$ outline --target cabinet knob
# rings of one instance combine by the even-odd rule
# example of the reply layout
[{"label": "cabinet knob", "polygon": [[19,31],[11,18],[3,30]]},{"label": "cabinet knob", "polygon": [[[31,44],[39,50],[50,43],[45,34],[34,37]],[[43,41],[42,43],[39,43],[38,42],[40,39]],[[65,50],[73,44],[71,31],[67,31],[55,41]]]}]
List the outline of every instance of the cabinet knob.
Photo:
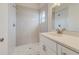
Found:
[{"label": "cabinet knob", "polygon": [[46,51],[46,47],[47,46],[43,45],[43,50]]},{"label": "cabinet knob", "polygon": [[13,24],[13,28],[14,27],[17,25]]},{"label": "cabinet knob", "polygon": [[67,53],[63,52],[62,55],[67,55]]},{"label": "cabinet knob", "polygon": [[4,38],[0,38],[0,42],[3,42],[4,40]]}]

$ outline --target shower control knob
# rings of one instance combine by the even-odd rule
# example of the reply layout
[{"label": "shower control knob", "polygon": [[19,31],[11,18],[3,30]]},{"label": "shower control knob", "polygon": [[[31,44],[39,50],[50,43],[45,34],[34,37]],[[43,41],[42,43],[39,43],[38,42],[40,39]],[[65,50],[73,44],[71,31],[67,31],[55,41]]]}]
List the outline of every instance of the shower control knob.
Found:
[{"label": "shower control knob", "polygon": [[17,25],[13,24],[13,28],[14,27]]},{"label": "shower control knob", "polygon": [[0,38],[0,42],[3,42],[4,40],[4,38]]}]

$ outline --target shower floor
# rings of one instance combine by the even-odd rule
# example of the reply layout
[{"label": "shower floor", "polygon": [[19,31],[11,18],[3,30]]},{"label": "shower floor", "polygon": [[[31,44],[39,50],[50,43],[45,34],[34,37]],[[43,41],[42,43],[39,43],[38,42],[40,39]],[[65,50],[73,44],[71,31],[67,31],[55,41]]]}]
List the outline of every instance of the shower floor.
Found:
[{"label": "shower floor", "polygon": [[39,43],[34,43],[36,44],[31,44],[19,46],[15,48],[14,52],[11,54],[16,55],[40,55],[40,50]]}]

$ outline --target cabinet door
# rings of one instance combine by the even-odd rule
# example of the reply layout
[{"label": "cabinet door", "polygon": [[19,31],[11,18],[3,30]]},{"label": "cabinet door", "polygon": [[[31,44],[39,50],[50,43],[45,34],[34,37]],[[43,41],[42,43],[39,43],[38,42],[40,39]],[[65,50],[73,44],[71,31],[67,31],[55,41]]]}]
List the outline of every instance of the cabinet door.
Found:
[{"label": "cabinet door", "polygon": [[56,52],[51,49],[47,46],[46,47],[46,51],[47,55],[56,55]]},{"label": "cabinet door", "polygon": [[49,39],[43,36],[41,36],[40,40],[40,44],[42,48],[41,51],[42,49],[43,54],[54,55],[56,55],[56,43],[55,43]]},{"label": "cabinet door", "polygon": [[43,42],[43,41],[40,40],[40,54],[42,55],[46,55],[47,54],[46,51],[46,47]]},{"label": "cabinet door", "polygon": [[62,46],[58,44],[57,45],[57,49],[58,55],[77,55],[79,54],[69,49]]},{"label": "cabinet door", "polygon": [[56,52],[52,51],[48,46],[43,44],[42,46],[41,44],[40,54],[43,55],[56,55]]},{"label": "cabinet door", "polygon": [[61,55],[62,50],[62,46],[58,44],[57,45],[57,54],[60,55]]},{"label": "cabinet door", "polygon": [[62,51],[61,54],[64,55],[77,55],[79,54],[71,50],[64,47],[62,47]]}]

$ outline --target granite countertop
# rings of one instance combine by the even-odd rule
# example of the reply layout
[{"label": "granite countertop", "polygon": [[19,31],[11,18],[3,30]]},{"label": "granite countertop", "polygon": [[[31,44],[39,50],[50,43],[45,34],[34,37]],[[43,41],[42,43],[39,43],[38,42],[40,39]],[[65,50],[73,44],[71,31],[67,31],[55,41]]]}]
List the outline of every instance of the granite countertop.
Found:
[{"label": "granite countertop", "polygon": [[[55,32],[45,32],[47,33],[42,33],[40,34],[54,41],[59,44],[72,50],[78,53],[79,53],[79,35],[78,37],[79,33],[76,34],[74,31],[74,33],[72,32],[66,32],[62,34],[58,34]],[[73,34],[72,35],[72,33],[73,33]]]}]

